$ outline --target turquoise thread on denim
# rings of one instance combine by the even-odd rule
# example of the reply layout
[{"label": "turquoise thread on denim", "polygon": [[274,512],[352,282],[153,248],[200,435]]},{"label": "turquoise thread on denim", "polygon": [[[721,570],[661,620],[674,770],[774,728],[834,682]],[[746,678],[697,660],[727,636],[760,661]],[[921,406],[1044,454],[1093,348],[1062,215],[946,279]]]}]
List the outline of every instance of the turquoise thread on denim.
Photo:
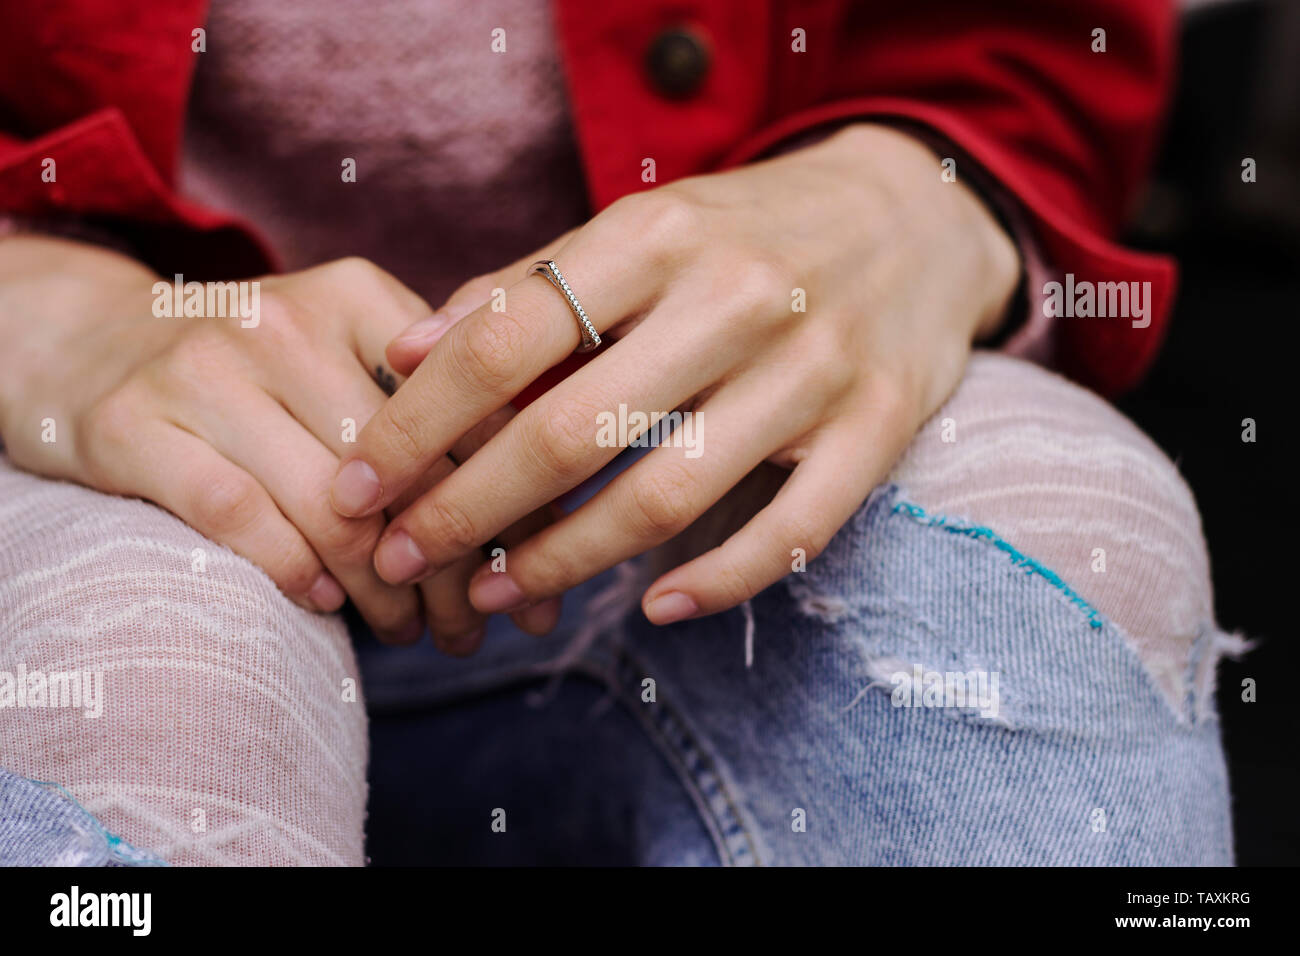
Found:
[{"label": "turquoise thread on denim", "polygon": [[942,515],[928,515],[923,508],[909,502],[899,502],[894,507],[894,513],[903,513],[923,524],[977,539],[986,540],[1008,555],[1016,565],[1023,567],[1029,573],[1038,575],[1063,592],[1069,600],[1087,614],[1092,628],[1102,628],[1102,619],[1097,611],[1071,588],[1055,573],[1037,561],[1023,554],[989,528],[957,522]]},{"label": "turquoise thread on denim", "polygon": [[165,866],[166,862],[150,853],[136,848],[120,837],[110,832],[60,784],[33,780],[0,769],[0,866],[41,866],[46,865],[108,867]]}]

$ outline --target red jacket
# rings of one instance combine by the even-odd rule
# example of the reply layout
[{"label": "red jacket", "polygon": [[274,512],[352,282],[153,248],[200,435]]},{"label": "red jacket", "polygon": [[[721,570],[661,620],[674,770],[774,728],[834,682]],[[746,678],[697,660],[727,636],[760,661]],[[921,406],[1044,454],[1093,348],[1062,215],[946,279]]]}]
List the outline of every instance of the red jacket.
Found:
[{"label": "red jacket", "polygon": [[[901,118],[927,126],[953,142],[1017,199],[1054,272],[1080,280],[1151,282],[1151,325],[1143,330],[1120,318],[1059,319],[1057,364],[1080,380],[1108,393],[1136,383],[1157,351],[1173,295],[1176,269],[1168,259],[1123,250],[1109,242],[1148,164],[1168,90],[1174,51],[1172,0],[1100,0],[1070,5],[1031,0],[861,0],[636,0],[554,0],[572,111],[594,208],[643,187],[641,160],[655,156],[658,182],[744,162],[805,129],[851,117]],[[275,257],[252,229],[225,213],[185,202],[174,190],[181,130],[195,58],[190,32],[205,22],[207,0],[0,0],[0,213],[39,217],[62,213],[109,223],[127,233],[155,269],[206,277],[252,275],[275,267]],[[691,96],[664,96],[647,77],[646,53],[662,30],[687,24],[709,52],[707,68]],[[57,182],[42,182],[43,159],[57,161]],[[1093,30],[1105,29],[1106,52],[1093,52]],[[806,53],[791,49],[795,29],[804,30]],[[1042,303],[1041,290],[1030,289],[1030,303]]]}]

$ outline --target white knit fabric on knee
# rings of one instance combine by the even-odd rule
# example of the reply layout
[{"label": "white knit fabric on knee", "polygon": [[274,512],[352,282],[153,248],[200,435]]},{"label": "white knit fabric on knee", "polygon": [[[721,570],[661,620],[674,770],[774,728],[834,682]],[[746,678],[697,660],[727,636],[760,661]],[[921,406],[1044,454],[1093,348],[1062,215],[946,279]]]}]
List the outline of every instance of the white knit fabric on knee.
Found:
[{"label": "white knit fabric on knee", "polygon": [[1209,562],[1194,498],[1174,466],[1142,432],[1101,398],[1037,366],[998,354],[976,353],[957,391],[921,430],[890,477],[912,501],[929,511],[988,527],[1014,547],[1053,570],[1081,596],[1126,631],[1134,648],[1174,706],[1185,697],[1191,643],[1213,619]]},{"label": "white knit fabric on knee", "polygon": [[178,864],[361,864],[365,804],[366,724],[355,659],[341,619],[307,612],[286,599],[259,569],[152,505],[18,472],[0,455],[0,671],[103,673],[102,714],[91,718],[84,707],[0,707],[0,766],[26,777],[63,784],[110,832]]}]

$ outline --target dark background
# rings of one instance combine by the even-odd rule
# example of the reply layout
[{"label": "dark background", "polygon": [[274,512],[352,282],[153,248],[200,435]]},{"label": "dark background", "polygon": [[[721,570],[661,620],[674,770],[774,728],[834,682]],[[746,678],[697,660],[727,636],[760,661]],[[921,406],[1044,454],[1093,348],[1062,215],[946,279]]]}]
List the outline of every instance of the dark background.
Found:
[{"label": "dark background", "polygon": [[[1154,181],[1140,206],[1127,243],[1176,255],[1183,274],[1169,338],[1147,381],[1117,403],[1176,461],[1198,500],[1211,558],[1219,623],[1257,642],[1244,659],[1221,665],[1218,694],[1233,787],[1238,860],[1241,865],[1300,863],[1300,698],[1292,684],[1298,669],[1295,620],[1300,589],[1295,570],[1293,498],[1296,441],[1290,432],[1299,372],[1293,326],[1300,312],[1300,4],[1295,0],[1235,0],[1186,5],[1178,94]],[[1257,160],[1257,182],[1241,182],[1241,161],[1247,156]],[[1256,703],[1241,701],[1243,679],[1256,680]],[[1241,441],[1245,417],[1256,421],[1256,443]]]}]

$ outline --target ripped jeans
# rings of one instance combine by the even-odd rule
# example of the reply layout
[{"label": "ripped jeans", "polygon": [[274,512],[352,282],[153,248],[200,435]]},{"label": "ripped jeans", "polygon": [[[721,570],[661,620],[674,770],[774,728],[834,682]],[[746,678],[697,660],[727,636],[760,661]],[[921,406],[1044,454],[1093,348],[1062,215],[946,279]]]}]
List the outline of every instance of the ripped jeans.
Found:
[{"label": "ripped jeans", "polygon": [[[538,640],[494,618],[481,653],[466,661],[444,658],[429,645],[393,649],[293,606],[250,564],[213,545],[205,574],[189,573],[189,554],[203,539],[154,507],[0,469],[0,672],[78,667],[105,673],[103,716],[93,720],[71,710],[1,709],[0,862],[60,862],[291,863],[395,863],[1231,865],[1233,858],[1228,785],[1215,702],[1215,661],[1240,645],[1213,623],[1207,559],[1192,498],[1165,457],[1103,402],[1041,370],[1000,356],[976,356],[956,394],[920,432],[901,463],[819,556],[738,609],[657,629],[636,610],[647,576],[640,564],[625,564],[569,595],[557,634]],[[21,777],[57,782],[85,807],[79,820]],[[98,594],[93,616],[75,598]]]},{"label": "ripped jeans", "polygon": [[[395,855],[377,862],[437,862],[691,864],[945,864],[1226,865],[1233,861],[1226,774],[1212,702],[1192,696],[1175,713],[1115,627],[1049,577],[1030,570],[996,539],[922,519],[894,487],[879,488],[821,558],[733,613],[658,629],[633,615],[555,683],[538,682],[536,667],[556,650],[520,634],[490,633],[483,655],[467,664],[420,651],[418,659],[372,645],[361,652],[373,721],[372,837]],[[1213,632],[1205,631],[1195,654],[1209,653]]]}]

